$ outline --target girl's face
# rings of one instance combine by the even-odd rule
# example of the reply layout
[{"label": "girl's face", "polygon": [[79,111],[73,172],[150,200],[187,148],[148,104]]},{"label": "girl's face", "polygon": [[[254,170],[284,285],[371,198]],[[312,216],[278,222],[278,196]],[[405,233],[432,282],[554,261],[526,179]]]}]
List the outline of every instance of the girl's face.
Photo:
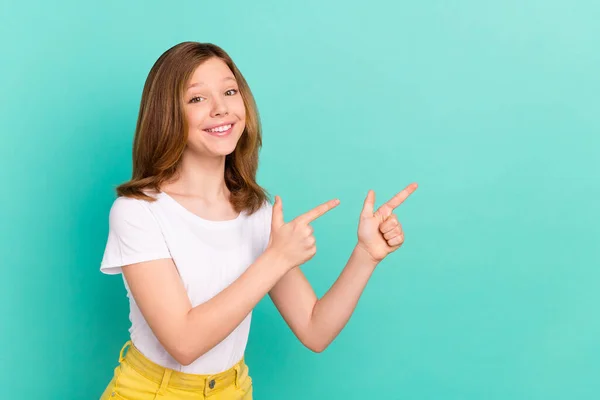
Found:
[{"label": "girl's face", "polygon": [[233,152],[245,127],[245,107],[235,77],[227,65],[221,60],[217,58],[211,58],[197,67],[184,90],[184,108],[189,130],[187,148],[195,153],[207,156],[225,156]]}]

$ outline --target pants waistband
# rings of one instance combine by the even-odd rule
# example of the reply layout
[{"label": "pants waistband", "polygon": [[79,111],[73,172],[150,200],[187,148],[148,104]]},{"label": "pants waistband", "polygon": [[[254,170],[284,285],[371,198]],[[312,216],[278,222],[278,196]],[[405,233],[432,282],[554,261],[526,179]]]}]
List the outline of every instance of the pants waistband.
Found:
[{"label": "pants waistband", "polygon": [[[166,386],[203,391],[207,395],[212,392],[220,390],[234,384],[239,387],[241,382],[248,376],[248,368],[243,358],[231,368],[225,371],[215,374],[210,375],[190,374],[163,367],[153,362],[147,358],[135,347],[131,341],[127,341],[121,350],[119,362],[125,362],[143,376],[159,385],[162,391]],[[126,355],[123,354],[127,348]]]}]

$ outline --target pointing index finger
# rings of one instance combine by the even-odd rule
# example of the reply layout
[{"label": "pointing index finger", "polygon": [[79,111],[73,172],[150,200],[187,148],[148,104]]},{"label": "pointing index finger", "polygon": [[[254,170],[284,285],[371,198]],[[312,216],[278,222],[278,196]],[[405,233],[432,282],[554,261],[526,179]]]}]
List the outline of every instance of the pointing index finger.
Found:
[{"label": "pointing index finger", "polygon": [[385,204],[393,210],[401,204],[416,190],[418,186],[416,183],[412,183],[393,197],[386,203]]},{"label": "pointing index finger", "polygon": [[312,222],[340,204],[340,202],[337,198],[333,200],[330,200],[297,217],[295,220],[299,222],[308,224],[308,223]]}]

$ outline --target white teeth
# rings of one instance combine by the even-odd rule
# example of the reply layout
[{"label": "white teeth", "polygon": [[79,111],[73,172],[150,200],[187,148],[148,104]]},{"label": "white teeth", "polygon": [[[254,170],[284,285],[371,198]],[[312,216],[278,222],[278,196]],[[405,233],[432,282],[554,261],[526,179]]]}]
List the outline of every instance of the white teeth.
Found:
[{"label": "white teeth", "polygon": [[226,131],[231,128],[232,124],[228,124],[228,125],[221,126],[213,129],[208,129],[205,131],[210,132],[222,132]]}]

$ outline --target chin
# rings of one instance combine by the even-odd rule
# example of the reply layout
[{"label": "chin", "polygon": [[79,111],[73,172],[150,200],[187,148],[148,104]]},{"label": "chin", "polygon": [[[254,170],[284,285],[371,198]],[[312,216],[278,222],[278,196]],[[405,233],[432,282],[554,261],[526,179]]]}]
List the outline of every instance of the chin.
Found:
[{"label": "chin", "polygon": [[229,143],[225,144],[225,143],[221,144],[221,146],[214,146],[214,145],[208,148],[211,153],[216,154],[223,156],[226,156],[233,153],[234,152],[236,147],[237,147],[238,141],[234,142],[236,143]]},{"label": "chin", "polygon": [[235,151],[235,147],[233,148],[229,151],[220,152],[219,155],[223,156],[227,156],[231,154]]}]

